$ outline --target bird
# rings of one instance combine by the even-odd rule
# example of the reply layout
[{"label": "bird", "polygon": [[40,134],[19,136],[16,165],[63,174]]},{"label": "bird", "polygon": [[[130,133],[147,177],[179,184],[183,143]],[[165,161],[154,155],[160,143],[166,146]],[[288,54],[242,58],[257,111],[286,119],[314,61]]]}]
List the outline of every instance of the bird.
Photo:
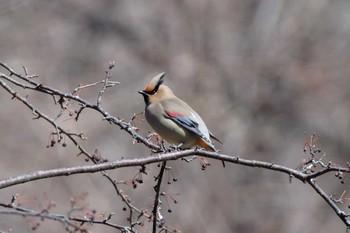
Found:
[{"label": "bird", "polygon": [[[212,143],[211,138],[221,143],[223,143],[213,135],[208,129],[206,125],[198,113],[194,110],[185,102],[176,96],[172,90],[167,86],[163,84],[165,77],[165,73],[164,72],[153,77],[143,90],[137,92],[143,96],[145,104],[145,117],[148,123],[159,136],[170,144],[171,144],[184,149],[196,147],[200,147],[208,151],[219,152]],[[222,161],[224,166],[225,166],[224,161]]]}]

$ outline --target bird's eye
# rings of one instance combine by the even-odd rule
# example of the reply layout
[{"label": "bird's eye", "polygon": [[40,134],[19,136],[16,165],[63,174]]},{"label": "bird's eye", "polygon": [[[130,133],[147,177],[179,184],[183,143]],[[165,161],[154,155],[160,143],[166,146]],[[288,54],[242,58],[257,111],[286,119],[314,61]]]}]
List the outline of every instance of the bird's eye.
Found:
[{"label": "bird's eye", "polygon": [[151,90],[153,91],[149,92],[150,95],[154,95],[157,91],[158,90]]}]

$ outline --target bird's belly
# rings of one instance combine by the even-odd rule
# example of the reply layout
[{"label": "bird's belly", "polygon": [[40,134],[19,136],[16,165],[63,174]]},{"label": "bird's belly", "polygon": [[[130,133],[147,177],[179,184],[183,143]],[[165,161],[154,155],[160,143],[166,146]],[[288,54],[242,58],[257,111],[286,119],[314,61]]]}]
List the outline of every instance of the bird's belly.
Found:
[{"label": "bird's belly", "polygon": [[163,118],[160,120],[155,116],[149,112],[145,110],[145,115],[146,119],[150,125],[156,132],[161,137],[166,141],[171,144],[177,145],[182,144],[182,147],[187,148],[193,147],[196,143],[197,139],[196,135],[188,130],[180,126],[170,119],[166,118]]}]

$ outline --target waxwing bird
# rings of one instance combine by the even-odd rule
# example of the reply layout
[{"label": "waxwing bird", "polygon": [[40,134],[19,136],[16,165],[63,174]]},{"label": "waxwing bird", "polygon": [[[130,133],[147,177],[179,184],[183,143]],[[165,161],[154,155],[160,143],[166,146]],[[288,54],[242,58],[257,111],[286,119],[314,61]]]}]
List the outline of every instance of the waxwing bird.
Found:
[{"label": "waxwing bird", "polygon": [[145,88],[145,89],[138,92],[143,95],[145,103],[145,118],[152,128],[166,141],[171,144],[178,145],[184,148],[189,148],[197,146],[201,147],[209,151],[217,151],[210,139],[210,137],[220,142],[216,137],[210,133],[201,117],[186,103],[174,95],[173,91],[168,86],[163,85],[165,73],[160,73],[151,80]]}]

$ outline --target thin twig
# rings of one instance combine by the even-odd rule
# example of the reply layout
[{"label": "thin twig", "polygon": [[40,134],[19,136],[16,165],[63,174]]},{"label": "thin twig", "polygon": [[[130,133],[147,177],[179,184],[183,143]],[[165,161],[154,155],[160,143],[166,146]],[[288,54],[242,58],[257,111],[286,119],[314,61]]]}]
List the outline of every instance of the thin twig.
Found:
[{"label": "thin twig", "polygon": [[[72,94],[74,94],[83,89],[93,87],[99,85],[97,84],[105,83],[105,81],[104,80],[100,80],[102,81],[98,81],[93,83],[83,85],[79,85],[78,87],[73,90]],[[117,85],[115,84],[119,84],[119,82],[115,81],[109,81],[109,85],[112,86]]]},{"label": "thin twig", "polygon": [[331,197],[324,192],[318,185],[314,179],[312,179],[308,181],[308,184],[319,194],[334,211],[338,216],[344,223],[346,225],[347,229],[350,229],[350,226],[349,215],[347,214],[343,211],[336,205],[334,201],[332,201]]}]

